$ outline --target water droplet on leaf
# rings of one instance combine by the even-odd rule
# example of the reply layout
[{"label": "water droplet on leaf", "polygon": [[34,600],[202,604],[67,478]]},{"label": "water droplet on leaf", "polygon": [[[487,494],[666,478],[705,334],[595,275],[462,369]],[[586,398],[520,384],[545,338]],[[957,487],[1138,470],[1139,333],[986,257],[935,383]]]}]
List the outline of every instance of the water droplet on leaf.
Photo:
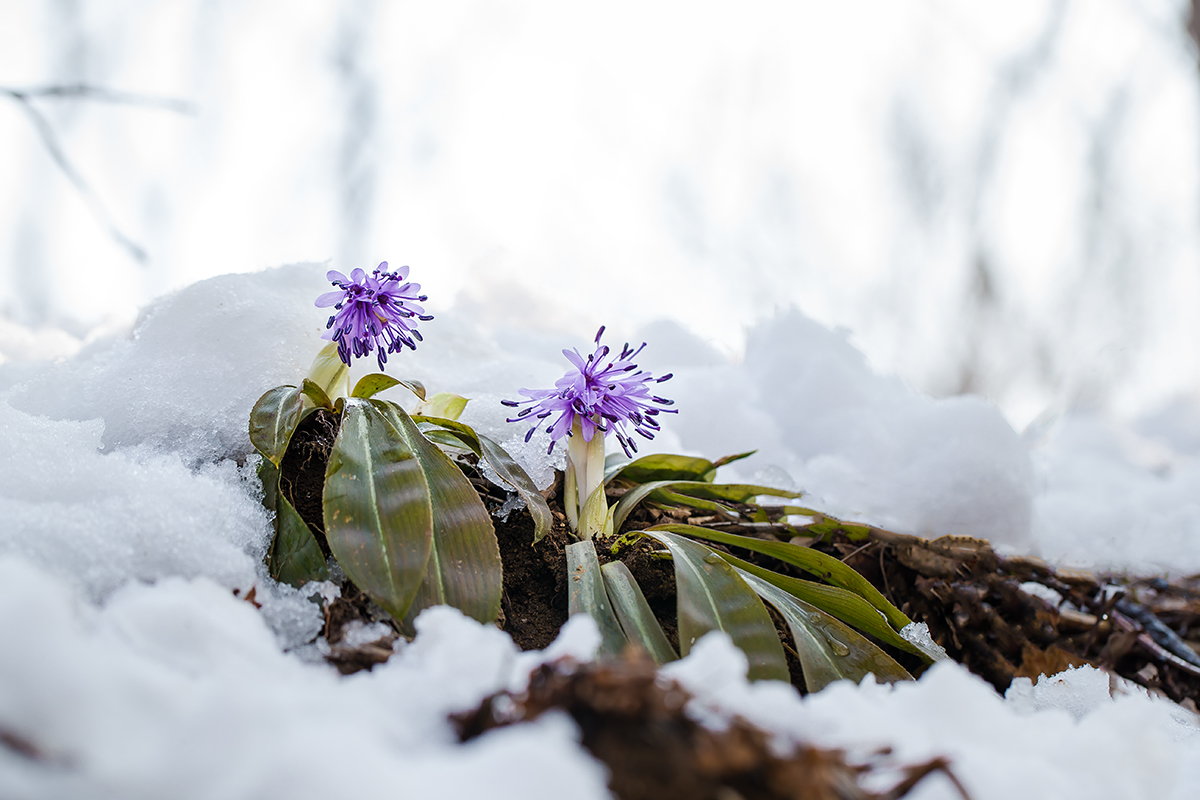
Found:
[{"label": "water droplet on leaf", "polygon": [[850,651],[849,647],[844,643],[826,631],[825,636],[832,651],[839,656],[845,656],[849,655]]}]

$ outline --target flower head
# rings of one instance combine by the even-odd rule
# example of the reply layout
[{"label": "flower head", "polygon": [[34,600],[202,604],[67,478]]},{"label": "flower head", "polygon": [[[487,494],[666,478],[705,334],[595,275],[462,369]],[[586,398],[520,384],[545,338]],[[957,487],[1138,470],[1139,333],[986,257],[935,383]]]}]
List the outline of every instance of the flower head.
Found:
[{"label": "flower head", "polygon": [[421,284],[404,282],[409,272],[408,265],[388,273],[386,260],[369,275],[361,268],[353,270],[350,278],[335,270],[330,270],[326,276],[338,290],[322,294],[315,302],[316,307],[334,307],[336,312],[327,323],[327,331],[322,338],[337,342],[339,357],[349,367],[352,357],[362,357],[376,349],[380,370],[384,368],[388,352],[397,353],[405,346],[415,350],[417,341],[423,341],[415,322],[432,320],[420,304],[428,299],[419,293]]},{"label": "flower head", "polygon": [[625,343],[619,355],[610,358],[610,347],[599,343],[604,331],[602,326],[595,337],[596,351],[585,358],[576,350],[562,350],[572,367],[550,390],[519,390],[527,399],[519,401],[503,400],[503,404],[510,407],[528,406],[507,422],[534,420],[524,440],[529,441],[542,423],[554,417],[546,426],[551,439],[549,450],[563,437],[571,435],[577,421],[585,442],[591,442],[597,430],[606,435],[611,430],[629,456],[638,450],[626,426],[648,440],[661,428],[656,418],[661,412],[678,413],[675,409],[658,407],[673,405],[673,401],[651,394],[650,386],[672,378],[670,373],[657,378],[639,369],[632,359],[646,347],[645,342],[635,350]]}]

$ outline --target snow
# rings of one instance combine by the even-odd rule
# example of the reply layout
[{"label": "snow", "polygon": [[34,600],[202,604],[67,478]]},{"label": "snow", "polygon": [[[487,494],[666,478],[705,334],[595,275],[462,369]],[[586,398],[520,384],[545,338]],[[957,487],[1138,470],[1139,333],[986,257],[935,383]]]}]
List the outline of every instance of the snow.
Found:
[{"label": "snow", "polygon": [[[147,305],[132,331],[93,342],[69,359],[0,364],[0,623],[0,729],[32,742],[49,760],[38,765],[0,747],[0,796],[15,798],[395,796],[552,798],[605,796],[603,768],[578,747],[574,725],[560,715],[456,745],[445,715],[519,682],[540,659],[594,653],[598,634],[587,619],[576,618],[546,653],[518,653],[506,635],[447,609],[432,609],[418,620],[418,637],[373,671],[342,678],[303,645],[319,630],[315,584],[301,592],[274,584],[260,567],[271,526],[260,505],[245,430],[251,404],[272,385],[298,381],[320,345],[322,318],[312,304],[324,269],[302,264],[202,281]],[[1185,569],[1200,563],[1194,439],[1163,432],[1194,430],[1195,410],[1185,404],[1128,427],[1094,417],[1065,415],[1032,441],[1016,435],[996,408],[977,398],[932,399],[872,370],[845,338],[790,310],[752,330],[744,361],[731,362],[670,322],[653,325],[646,367],[677,372],[669,386],[681,412],[647,448],[716,456],[758,447],[758,455],[728,468],[731,476],[775,475],[809,491],[812,504],[912,533],[980,536],[1063,563]],[[803,699],[784,684],[746,684],[742,656],[718,636],[666,671],[696,691],[693,712],[715,724],[737,713],[776,732],[782,742],[804,739],[866,756],[891,746],[896,763],[946,754],[976,799],[1017,797],[1192,798],[1200,787],[1200,741],[1191,715],[1159,700],[1110,690],[1103,675],[1086,668],[1011,689],[1006,699],[953,663],[939,664],[913,685],[840,684]],[[464,419],[505,444],[521,438],[498,401],[522,387],[546,385],[562,370],[558,350],[578,342],[520,329],[490,330],[453,308],[427,325],[423,346],[388,365],[394,373],[470,397]],[[546,475],[553,461],[536,442],[514,452]],[[933,777],[914,797],[954,797],[946,781]],[[238,598],[254,585],[261,610]]]},{"label": "snow", "polygon": [[[863,758],[880,749],[892,748],[891,760],[909,764],[942,755],[950,757],[954,771],[974,798],[1052,797],[1193,798],[1200,775],[1200,728],[1171,702],[1137,696],[1109,697],[1108,675],[1089,667],[1072,670],[1033,685],[1021,678],[1003,699],[986,683],[950,662],[938,662],[915,684],[877,685],[870,677],[857,687],[844,680],[802,699],[778,683],[746,684],[744,656],[721,634],[709,634],[686,659],[663,669],[696,694],[690,710],[712,725],[735,714],[776,732],[785,741],[819,741],[827,746],[842,747]],[[946,780],[930,779],[913,797],[925,799],[959,797]]]}]

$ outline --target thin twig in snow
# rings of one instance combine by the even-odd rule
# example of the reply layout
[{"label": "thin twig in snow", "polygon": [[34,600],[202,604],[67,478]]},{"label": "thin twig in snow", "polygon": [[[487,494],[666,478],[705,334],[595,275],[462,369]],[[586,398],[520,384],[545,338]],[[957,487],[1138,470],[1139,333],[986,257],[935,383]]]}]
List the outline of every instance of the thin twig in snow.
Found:
[{"label": "thin twig in snow", "polygon": [[120,230],[107,208],[67,155],[56,132],[47,118],[31,101],[35,98],[84,99],[121,105],[142,106],[191,116],[197,113],[194,104],[179,99],[125,92],[82,84],[72,84],[19,89],[0,86],[0,96],[5,96],[17,103],[30,119],[43,145],[60,170],[85,200],[94,217],[106,228],[111,238],[139,263],[147,262],[147,254],[144,248]]}]

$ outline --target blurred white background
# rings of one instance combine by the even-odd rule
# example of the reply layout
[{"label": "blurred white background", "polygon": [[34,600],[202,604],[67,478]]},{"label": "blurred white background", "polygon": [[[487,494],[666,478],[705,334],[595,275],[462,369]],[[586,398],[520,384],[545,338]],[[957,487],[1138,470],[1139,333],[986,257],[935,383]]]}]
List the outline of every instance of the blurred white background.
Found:
[{"label": "blurred white background", "polygon": [[985,4],[961,0],[848,0],[844,2],[514,2],[3,0],[0,4],[0,360],[66,356],[93,338],[125,327],[145,300],[205,277],[301,260],[325,261],[339,269],[409,263],[430,296],[430,310],[465,309],[484,325],[516,324],[588,338],[602,322],[629,336],[657,318],[673,319],[736,360],[751,326],[793,305],[828,326],[844,326],[875,367],[936,396],[971,391],[994,399],[1016,427],[1070,408],[1134,415],[1200,389],[1200,81],[1187,4],[1176,0],[1031,0]]}]

